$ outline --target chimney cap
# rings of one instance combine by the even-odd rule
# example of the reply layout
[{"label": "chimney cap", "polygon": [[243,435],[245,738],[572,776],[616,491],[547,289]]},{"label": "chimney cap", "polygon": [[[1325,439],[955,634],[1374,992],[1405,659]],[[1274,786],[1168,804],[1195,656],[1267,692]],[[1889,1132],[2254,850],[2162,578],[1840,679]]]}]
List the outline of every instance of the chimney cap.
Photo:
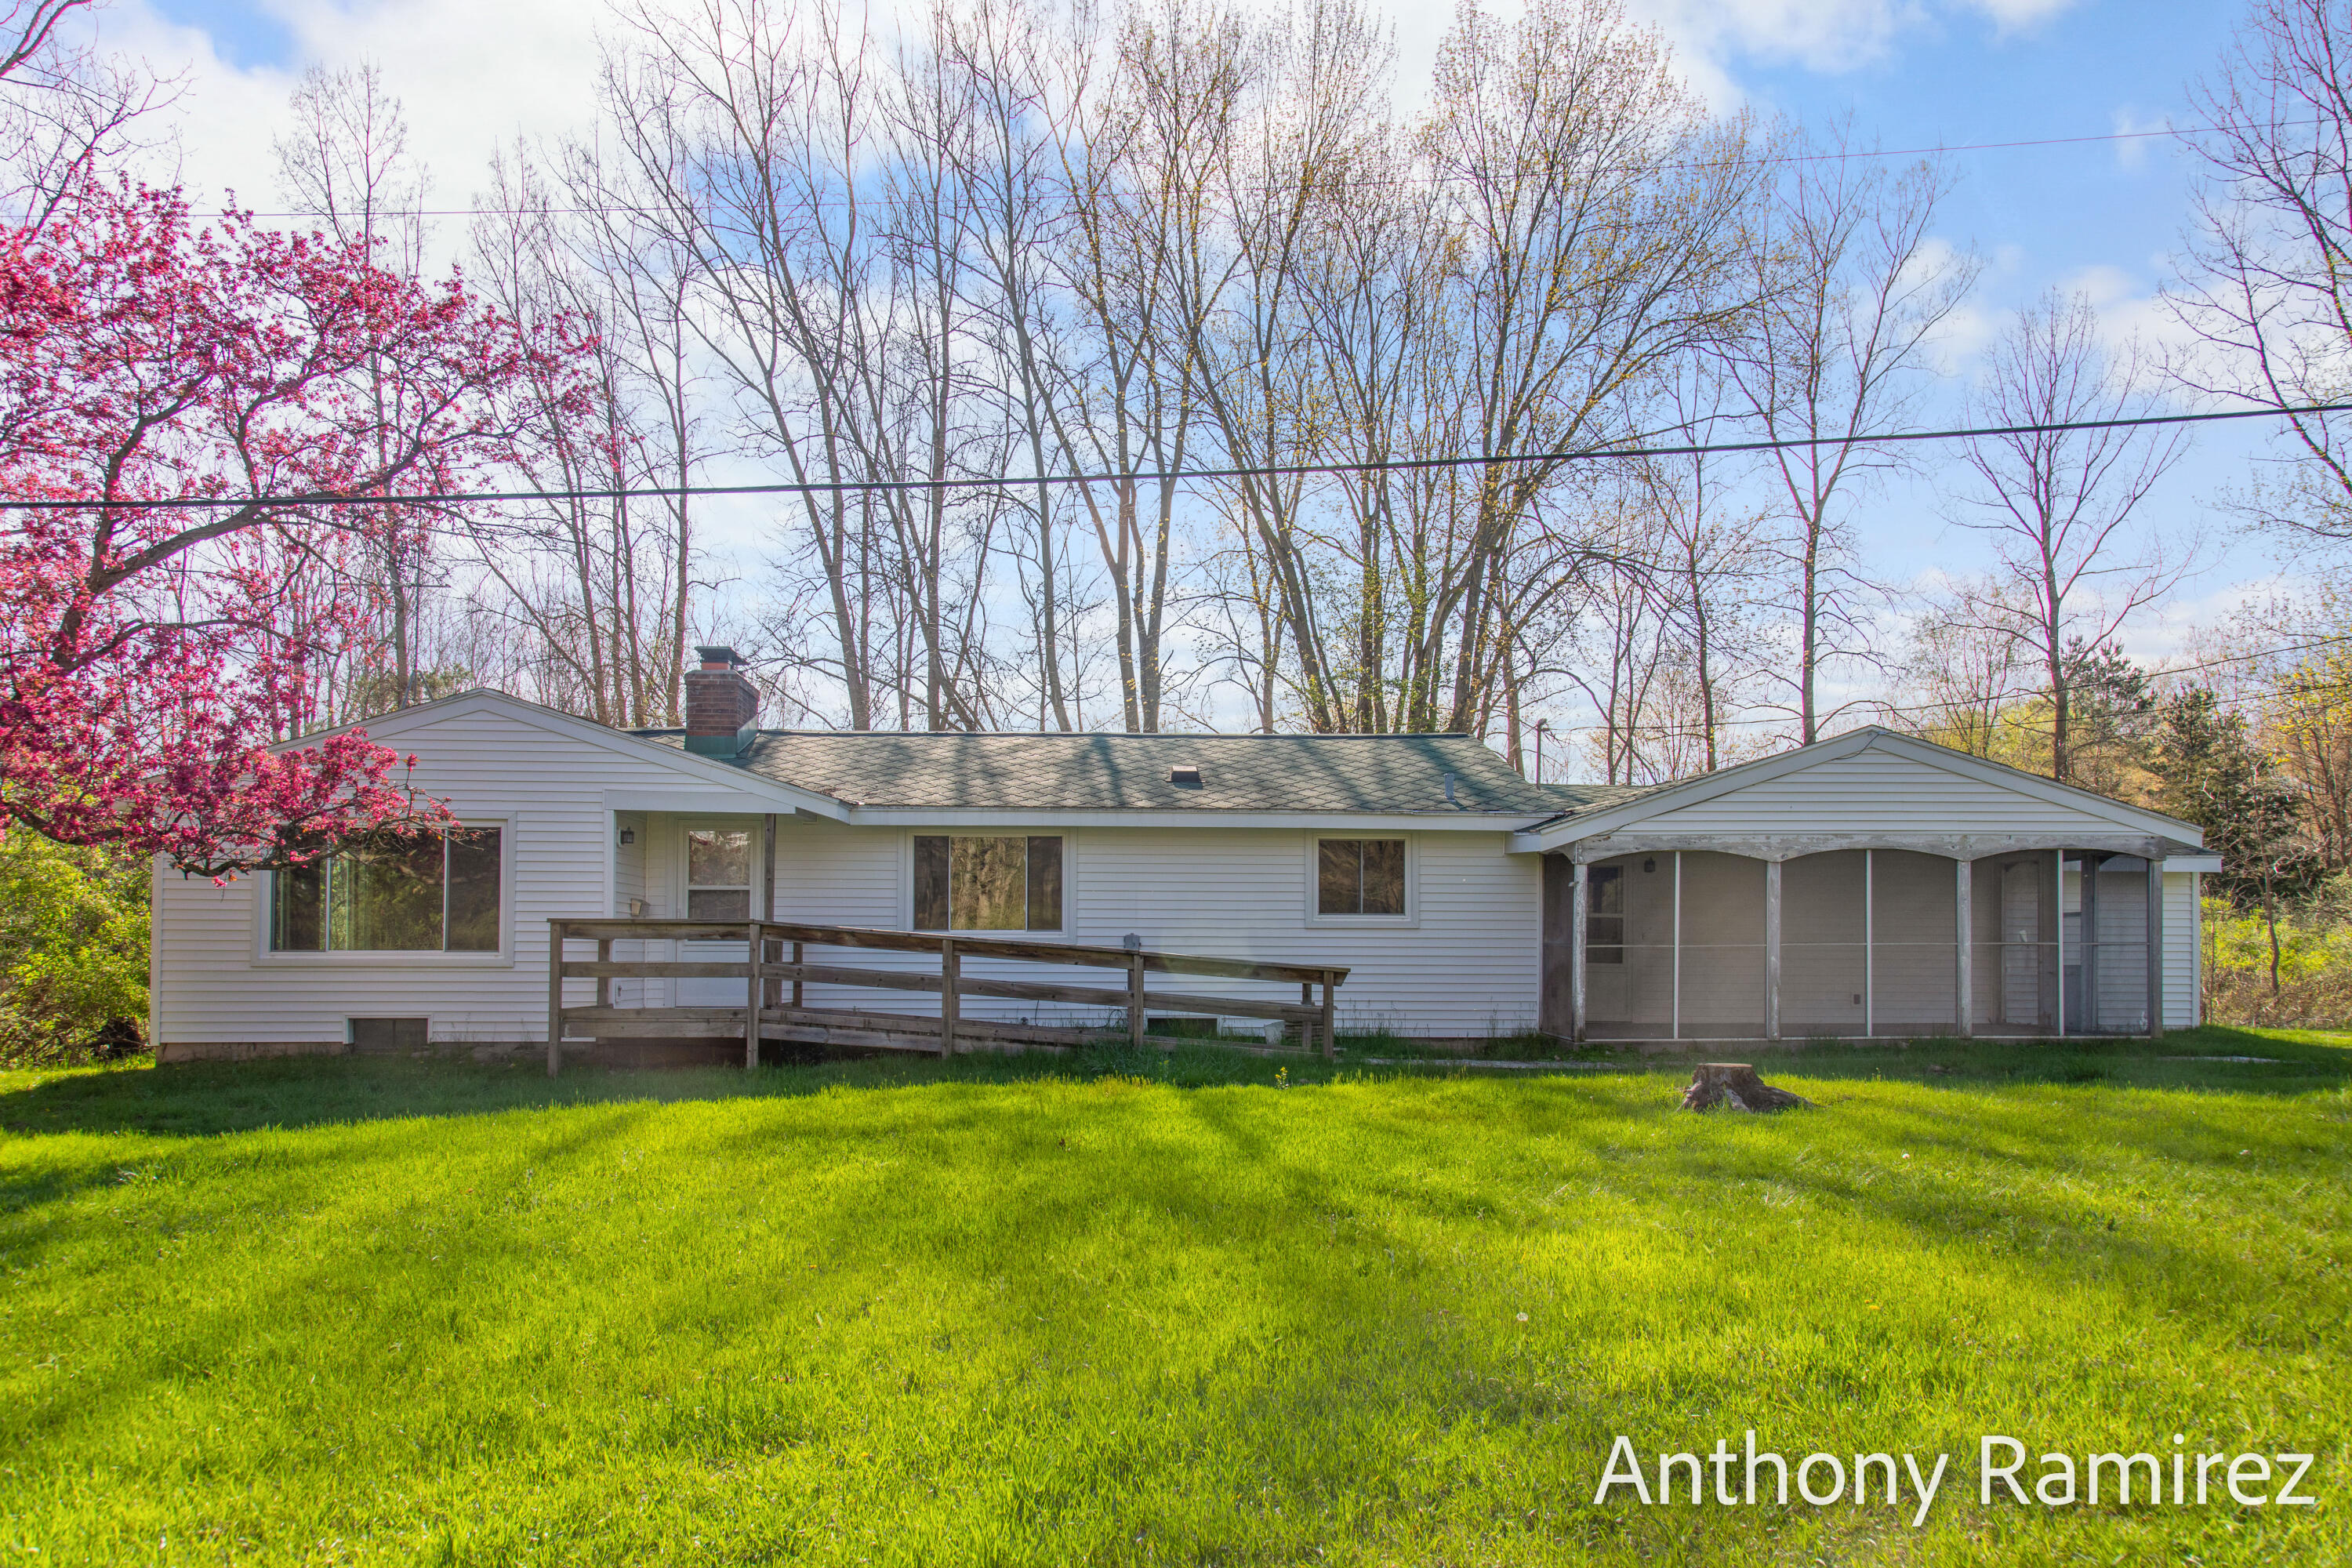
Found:
[{"label": "chimney cap", "polygon": [[741,667],[744,662],[730,645],[698,645],[697,651],[704,668],[733,668]]}]

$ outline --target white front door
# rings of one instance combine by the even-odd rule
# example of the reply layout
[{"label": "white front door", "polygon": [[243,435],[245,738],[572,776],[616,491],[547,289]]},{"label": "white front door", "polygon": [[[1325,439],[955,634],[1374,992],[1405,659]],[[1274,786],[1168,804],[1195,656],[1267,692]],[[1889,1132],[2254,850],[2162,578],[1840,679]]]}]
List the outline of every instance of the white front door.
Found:
[{"label": "white front door", "polygon": [[[681,824],[685,915],[688,920],[746,920],[755,911],[757,827],[737,819],[690,819]],[[748,993],[745,979],[685,978],[678,981],[677,1005],[683,1006],[743,1006]],[[745,963],[748,944],[740,942],[681,942],[680,959],[688,962]]]}]

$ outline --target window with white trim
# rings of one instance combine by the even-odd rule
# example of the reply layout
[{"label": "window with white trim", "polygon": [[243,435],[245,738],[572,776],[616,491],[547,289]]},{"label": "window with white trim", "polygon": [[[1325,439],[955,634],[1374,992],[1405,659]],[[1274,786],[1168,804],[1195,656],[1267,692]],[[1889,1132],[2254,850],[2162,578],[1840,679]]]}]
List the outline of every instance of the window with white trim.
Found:
[{"label": "window with white trim", "polygon": [[686,834],[687,916],[689,920],[743,921],[751,913],[752,869],[752,835],[748,829],[719,827],[689,828]]},{"label": "window with white trim", "polygon": [[1321,838],[1317,841],[1317,910],[1318,917],[1403,917],[1406,913],[1406,843],[1402,838]]},{"label": "window with white trim", "polygon": [[300,867],[273,873],[269,949],[281,952],[495,952],[500,951],[503,829],[494,826],[461,826],[444,832],[377,836]]},{"label": "window with white trim", "polygon": [[913,926],[921,931],[1057,931],[1063,930],[1063,838],[1057,836],[916,835],[913,843]]}]

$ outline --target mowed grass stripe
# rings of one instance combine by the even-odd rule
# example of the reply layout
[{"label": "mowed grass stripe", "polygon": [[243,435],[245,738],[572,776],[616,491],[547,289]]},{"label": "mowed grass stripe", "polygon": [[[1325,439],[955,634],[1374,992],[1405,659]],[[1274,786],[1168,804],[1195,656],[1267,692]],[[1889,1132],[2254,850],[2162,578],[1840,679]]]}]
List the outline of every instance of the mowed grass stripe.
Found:
[{"label": "mowed grass stripe", "polygon": [[[0,1549],[62,1562],[1352,1563],[1665,1561],[2324,1560],[2346,1556],[2348,1100],[2333,1043],[2229,1036],[2207,1047],[2294,1058],[2303,1077],[2216,1064],[2197,1089],[2116,1086],[2178,1068],[2111,1049],[2095,1083],[2022,1081],[2013,1047],[1951,1047],[1949,1081],[1872,1077],[1895,1058],[1801,1056],[1768,1069],[1822,1108],[1774,1120],[1681,1114],[1665,1072],[1509,1079],[1404,1073],[1273,1088],[1275,1066],[1201,1051],[1131,1077],[1076,1063],[570,1077],[553,1088],[504,1069],[354,1060],[0,1079]],[[1699,1452],[1750,1428],[1779,1452],[1951,1451],[1955,1464],[1925,1528],[1904,1508],[1591,1507],[1609,1438]],[[2318,1452],[2319,1510],[1979,1508],[1974,1447],[1988,1430],[2067,1453],[2171,1447]]]}]

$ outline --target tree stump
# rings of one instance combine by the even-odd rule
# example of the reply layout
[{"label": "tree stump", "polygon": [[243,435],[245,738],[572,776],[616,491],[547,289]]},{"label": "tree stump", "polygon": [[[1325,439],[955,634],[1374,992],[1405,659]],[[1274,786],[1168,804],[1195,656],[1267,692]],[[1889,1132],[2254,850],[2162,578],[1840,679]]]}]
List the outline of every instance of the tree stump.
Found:
[{"label": "tree stump", "polygon": [[1698,1063],[1693,1080],[1683,1095],[1683,1109],[1701,1111],[1722,1104],[1739,1111],[1769,1112],[1795,1108],[1811,1108],[1811,1101],[1762,1082],[1752,1065],[1731,1063]]}]

